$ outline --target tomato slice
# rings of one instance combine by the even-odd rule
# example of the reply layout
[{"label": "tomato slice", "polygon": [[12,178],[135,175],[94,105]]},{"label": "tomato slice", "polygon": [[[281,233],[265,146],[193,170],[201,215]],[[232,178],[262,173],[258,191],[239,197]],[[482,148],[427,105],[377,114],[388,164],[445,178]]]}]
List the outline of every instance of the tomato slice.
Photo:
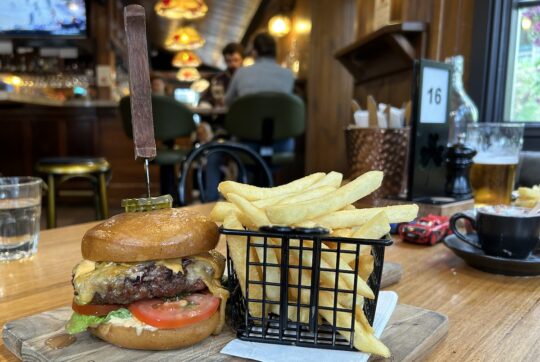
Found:
[{"label": "tomato slice", "polygon": [[106,316],[110,312],[122,307],[119,305],[106,305],[108,304],[100,305],[96,304],[78,305],[73,301],[72,305],[72,309],[77,313],[85,315]]},{"label": "tomato slice", "polygon": [[149,299],[136,302],[129,305],[128,308],[133,315],[139,320],[147,324],[158,328],[167,329],[171,329],[178,328],[193,324],[210,318],[217,310],[220,303],[220,299],[212,295],[196,293],[188,296],[178,301],[167,302],[160,299]]}]

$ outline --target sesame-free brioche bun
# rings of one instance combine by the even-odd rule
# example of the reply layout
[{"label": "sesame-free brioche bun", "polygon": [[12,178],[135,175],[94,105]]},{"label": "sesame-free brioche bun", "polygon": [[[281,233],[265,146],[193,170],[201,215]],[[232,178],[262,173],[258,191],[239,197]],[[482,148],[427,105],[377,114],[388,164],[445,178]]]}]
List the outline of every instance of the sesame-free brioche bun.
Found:
[{"label": "sesame-free brioche bun", "polygon": [[82,240],[81,250],[83,258],[92,261],[133,262],[185,257],[202,253],[214,249],[219,239],[219,233],[217,225],[204,215],[190,210],[170,208],[155,211],[143,212],[123,213],[112,217],[99,224],[87,231]]},{"label": "sesame-free brioche bun", "polygon": [[215,330],[220,321],[219,312],[215,312],[213,316],[206,320],[180,328],[174,329],[158,329],[154,331],[143,329],[139,336],[136,329],[132,327],[127,327],[106,323],[102,323],[97,327],[89,329],[92,334],[110,343],[124,348],[148,350],[165,350],[183,348],[193,345],[203,340],[211,335]]}]

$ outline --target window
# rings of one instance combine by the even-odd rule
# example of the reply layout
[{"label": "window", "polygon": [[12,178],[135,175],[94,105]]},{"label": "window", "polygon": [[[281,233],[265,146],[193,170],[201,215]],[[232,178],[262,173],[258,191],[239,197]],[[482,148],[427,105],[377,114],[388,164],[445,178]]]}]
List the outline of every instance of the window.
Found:
[{"label": "window", "polygon": [[504,116],[505,120],[520,122],[540,122],[540,5],[535,5],[527,1],[517,1],[512,15],[509,52],[508,53],[507,74]]},{"label": "window", "polygon": [[524,150],[540,151],[540,0],[474,0],[475,4],[471,51],[471,62],[468,83],[471,97],[478,107],[481,121],[496,122],[525,122]]}]

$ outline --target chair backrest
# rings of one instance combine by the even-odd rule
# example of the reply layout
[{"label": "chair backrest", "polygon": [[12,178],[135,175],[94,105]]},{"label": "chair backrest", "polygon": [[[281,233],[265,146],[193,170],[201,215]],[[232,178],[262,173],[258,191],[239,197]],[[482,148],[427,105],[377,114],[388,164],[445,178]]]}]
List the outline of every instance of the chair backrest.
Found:
[{"label": "chair backrest", "polygon": [[210,155],[219,154],[229,156],[227,157],[220,157],[224,160],[227,159],[234,162],[238,169],[237,181],[243,183],[248,183],[248,176],[246,166],[248,164],[253,167],[253,171],[260,179],[259,186],[264,187],[273,187],[273,180],[271,171],[261,156],[248,147],[242,144],[234,142],[220,140],[202,145],[192,150],[183,163],[179,179],[178,193],[179,195],[179,205],[186,205],[186,189],[187,181],[190,176],[190,170],[197,162],[196,177],[197,186],[200,192],[200,198],[201,202],[207,202],[207,190],[205,190],[205,184],[206,170],[205,163],[200,161],[207,159]]},{"label": "chair backrest", "polygon": [[230,107],[226,116],[224,127],[230,134],[243,140],[258,141],[263,141],[268,130],[268,121],[271,121],[272,141],[285,139],[291,137],[295,137],[304,133],[305,129],[305,109],[303,101],[297,95],[273,92],[262,92],[244,96],[237,99]]},{"label": "chair backrest", "polygon": [[[175,138],[189,136],[195,130],[196,126],[193,118],[193,114],[188,108],[171,97],[165,96],[152,95],[152,109],[154,125],[154,135],[156,139],[162,141],[171,140]],[[124,130],[128,137],[132,138],[131,110],[130,107],[130,97],[126,96],[121,99],[119,104]]]}]

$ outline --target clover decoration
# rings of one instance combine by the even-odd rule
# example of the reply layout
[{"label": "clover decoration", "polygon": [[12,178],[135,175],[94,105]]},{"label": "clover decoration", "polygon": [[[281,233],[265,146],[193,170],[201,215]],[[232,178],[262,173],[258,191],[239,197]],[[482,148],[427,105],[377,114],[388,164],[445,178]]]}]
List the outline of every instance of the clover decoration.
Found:
[{"label": "clover decoration", "polygon": [[435,166],[439,167],[442,165],[444,158],[443,154],[445,149],[444,145],[439,145],[439,135],[435,133],[428,134],[428,139],[427,146],[423,146],[420,150],[420,163],[423,167],[427,167],[432,159]]}]

